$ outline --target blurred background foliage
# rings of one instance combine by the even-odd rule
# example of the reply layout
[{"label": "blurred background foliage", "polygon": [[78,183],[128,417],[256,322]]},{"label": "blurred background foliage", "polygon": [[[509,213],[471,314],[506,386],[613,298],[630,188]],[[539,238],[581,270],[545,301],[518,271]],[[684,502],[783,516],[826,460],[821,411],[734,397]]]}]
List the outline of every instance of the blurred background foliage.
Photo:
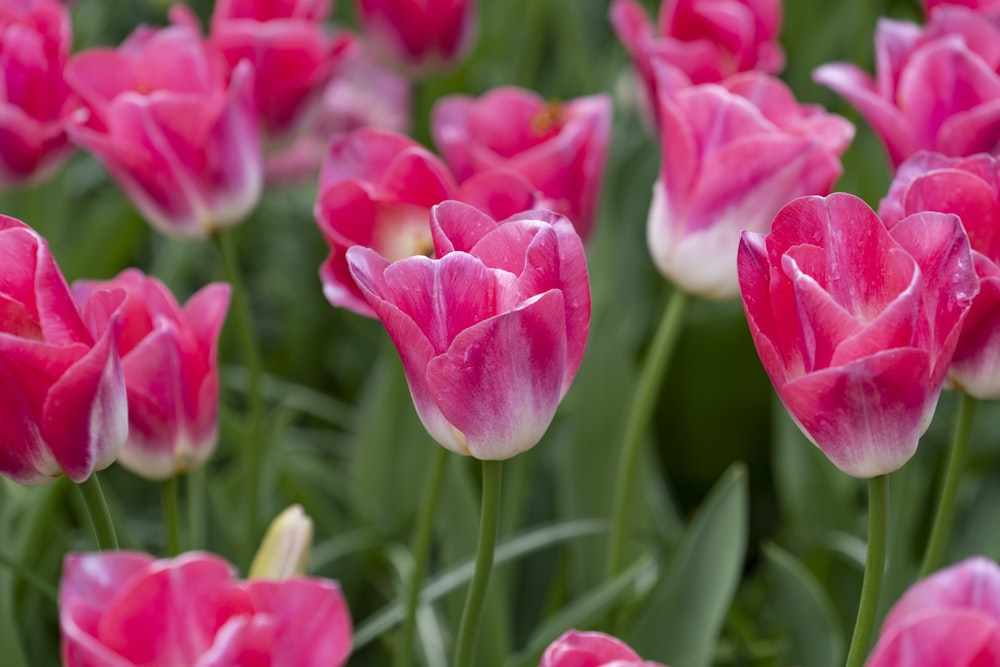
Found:
[{"label": "blurred background foliage", "polygon": [[[633,567],[610,583],[603,578],[606,529],[623,418],[643,355],[670,289],[648,259],[644,226],[661,150],[635,114],[627,56],[610,31],[605,0],[485,0],[481,4],[478,44],[460,68],[421,82],[416,93],[414,136],[429,144],[427,120],[435,98],[453,92],[480,94],[498,85],[521,85],[558,100],[605,91],[615,96],[615,124],[597,231],[588,248],[594,307],[589,349],[574,387],[542,444],[506,466],[501,543],[506,564],[495,570],[479,642],[479,665],[534,665],[544,644],[570,625],[606,629],[606,610],[623,604],[617,627],[642,655],[680,667],[707,665],[837,665],[845,654],[845,637],[853,624],[864,558],[865,496],[862,484],[841,474],[799,434],[775,399],[752,346],[740,304],[697,302],[690,307],[650,431],[635,502]],[[350,665],[386,665],[396,636],[392,610],[411,562],[408,547],[425,475],[437,450],[415,417],[397,357],[380,324],[328,306],[316,272],[328,250],[312,219],[315,182],[272,190],[236,233],[264,355],[267,456],[261,526],[291,502],[300,502],[317,523],[311,573],[340,579],[352,610],[359,645]],[[1,211],[22,218],[46,236],[67,278],[107,278],[134,264],[165,281],[182,300],[223,271],[211,244],[164,238],[147,227],[93,159],[79,153],[57,177],[31,190],[3,194]],[[871,71],[874,25],[879,16],[919,19],[919,7],[911,0],[787,1],[782,39],[789,62],[783,76],[802,102],[817,102],[849,117],[859,127],[838,186],[876,205],[890,183],[887,162],[875,136],[845,103],[810,81],[813,67],[834,60],[851,60]],[[248,555],[238,535],[244,378],[234,332],[227,327],[220,347],[223,367],[222,434],[215,458],[184,482],[188,547],[210,548],[245,569]],[[456,570],[473,556],[478,515],[478,467],[452,456],[440,508],[428,590],[441,600],[420,615],[420,662],[445,665],[469,573]],[[53,589],[65,551],[93,548],[83,509],[66,479],[30,490],[0,480],[0,556],[22,563]],[[929,526],[939,464],[955,418],[956,398],[947,392],[915,459],[891,479],[890,566],[882,602],[885,609],[913,579]],[[974,425],[972,462],[965,478],[949,562],[974,553],[1000,557],[1000,411],[982,404]],[[56,604],[15,569],[0,567],[0,640],[4,666],[31,667],[58,664]],[[139,22],[164,24],[169,3],[158,0],[78,0],[73,6],[75,49],[118,44]],[[159,490],[116,467],[102,474],[126,546],[163,554]],[[336,22],[353,26],[353,4],[338,0]],[[206,20],[212,3],[198,1],[193,8]]]}]

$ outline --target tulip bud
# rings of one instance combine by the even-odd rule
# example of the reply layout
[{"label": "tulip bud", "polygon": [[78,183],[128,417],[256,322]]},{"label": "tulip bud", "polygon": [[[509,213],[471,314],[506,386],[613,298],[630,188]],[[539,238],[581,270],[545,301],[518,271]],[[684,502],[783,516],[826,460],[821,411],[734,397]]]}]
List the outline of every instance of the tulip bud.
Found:
[{"label": "tulip bud", "polygon": [[270,525],[255,555],[251,565],[248,578],[279,580],[304,575],[306,571],[313,534],[313,526],[311,518],[305,514],[301,506],[296,504],[289,507],[275,518]]}]

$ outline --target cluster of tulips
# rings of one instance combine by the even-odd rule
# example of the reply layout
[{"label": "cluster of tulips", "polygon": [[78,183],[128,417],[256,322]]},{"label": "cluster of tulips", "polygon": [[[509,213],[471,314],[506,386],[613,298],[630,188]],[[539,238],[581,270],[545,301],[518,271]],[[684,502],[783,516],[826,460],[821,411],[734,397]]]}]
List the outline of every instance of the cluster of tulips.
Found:
[{"label": "cluster of tulips", "polygon": [[[231,282],[204,285],[182,306],[161,280],[130,267],[112,279],[67,282],[32,220],[0,219],[0,474],[21,485],[42,485],[64,475],[80,487],[101,551],[66,554],[58,597],[62,661],[67,667],[194,666],[334,667],[348,663],[353,639],[349,602],[335,581],[305,575],[312,525],[297,507],[275,520],[244,580],[227,560],[206,551],[179,552],[175,478],[208,462],[219,438],[219,338],[232,301],[247,370],[246,506],[249,538],[256,544],[263,441],[259,407],[260,353],[229,230],[252,214],[265,190],[304,180],[317,183],[314,218],[330,250],[316,286],[332,306],[381,321],[399,354],[415,412],[431,438],[448,451],[482,461],[482,513],[475,569],[452,651],[457,667],[472,665],[480,615],[494,557],[502,462],[533,448],[547,433],[585,358],[593,306],[587,264],[612,135],[612,97],[604,92],[556,102],[513,85],[435,99],[427,128],[439,155],[409,137],[412,86],[462,62],[482,30],[473,0],[357,0],[358,34],[331,28],[331,0],[217,0],[206,25],[184,4],[169,8],[169,26],[140,26],[118,46],[71,51],[71,6],[55,0],[0,0],[0,185],[13,191],[49,179],[78,147],[93,155],[147,223],[166,235],[217,242]],[[635,106],[662,155],[646,225],[651,262],[674,287],[627,420],[608,541],[608,577],[622,575],[639,448],[688,299],[741,300],[754,344],[778,397],[802,432],[845,474],[869,480],[870,522],[864,580],[848,666],[1000,665],[1000,567],[982,556],[940,570],[964,458],[965,436],[956,438],[920,580],[892,607],[872,648],[885,549],[886,477],[912,459],[945,387],[961,391],[968,420],[975,401],[1000,394],[1000,2],[926,2],[924,24],[882,19],[877,30],[875,79],[852,64],[824,64],[813,77],[851,102],[883,141],[895,178],[876,212],[854,194],[831,193],[856,127],[817,105],[801,104],[777,76],[783,67],[780,0],[664,0],[654,23],[638,0],[613,0],[607,18],[630,58]],[[167,487],[167,557],[121,550],[96,474],[115,463]],[[671,657],[637,655],[618,614],[586,630],[563,627],[541,655],[541,667],[657,666]],[[398,664],[412,661],[415,619],[430,542],[426,520],[418,525]],[[438,490],[431,481],[424,516],[433,516]]]}]

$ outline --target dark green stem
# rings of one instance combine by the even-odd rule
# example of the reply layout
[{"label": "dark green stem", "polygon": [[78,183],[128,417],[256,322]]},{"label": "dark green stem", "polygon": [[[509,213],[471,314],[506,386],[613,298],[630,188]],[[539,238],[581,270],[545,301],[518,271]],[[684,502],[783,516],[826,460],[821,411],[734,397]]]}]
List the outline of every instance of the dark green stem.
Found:
[{"label": "dark green stem", "polygon": [[474,574],[470,586],[461,618],[456,645],[455,667],[471,667],[473,652],[480,614],[492,568],[499,520],[502,461],[482,461],[482,498],[481,517]]},{"label": "dark green stem", "polygon": [[416,615],[420,593],[427,566],[432,538],[434,522],[450,451],[442,447],[436,447],[437,451],[432,466],[430,475],[426,482],[413,544],[413,567],[408,583],[405,612],[406,614],[402,628],[402,636],[395,662],[396,667],[411,667],[413,655],[413,642],[416,624]]},{"label": "dark green stem", "polygon": [[964,467],[970,432],[977,400],[963,392],[959,413],[949,457],[945,476],[941,490],[938,507],[925,553],[920,573],[920,578],[926,577],[940,566],[950,535],[959,483]]},{"label": "dark green stem", "polygon": [[869,516],[867,553],[860,602],[855,626],[846,663],[846,667],[862,667],[868,652],[872,637],[885,564],[887,533],[888,479],[885,474],[869,480]]},{"label": "dark green stem", "polygon": [[623,569],[624,565],[629,519],[631,515],[629,504],[632,494],[635,474],[644,434],[647,428],[683,322],[683,316],[689,296],[676,287],[667,304],[648,353],[632,400],[624,431],[614,491],[611,531],[608,545],[607,568],[607,579],[611,579]]},{"label": "dark green stem", "polygon": [[178,502],[178,482],[177,475],[173,475],[162,482],[161,493],[165,524],[167,557],[175,557],[181,552],[180,525]]},{"label": "dark green stem", "polygon": [[119,545],[112,518],[96,472],[86,480],[76,485],[80,491],[91,519],[99,550],[117,550]]}]

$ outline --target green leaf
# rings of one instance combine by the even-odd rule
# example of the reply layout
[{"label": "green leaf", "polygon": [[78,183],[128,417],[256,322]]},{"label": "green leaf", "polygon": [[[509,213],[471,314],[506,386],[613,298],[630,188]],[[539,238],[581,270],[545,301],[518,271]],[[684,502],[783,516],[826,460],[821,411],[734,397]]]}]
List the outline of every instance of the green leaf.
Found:
[{"label": "green leaf", "polygon": [[712,661],[715,643],[738,585],[746,551],[748,528],[748,489],[746,468],[741,464],[734,464],[723,475],[683,534],[674,557],[644,606],[636,623],[624,634],[627,641],[646,659],[687,667],[708,667]]}]

